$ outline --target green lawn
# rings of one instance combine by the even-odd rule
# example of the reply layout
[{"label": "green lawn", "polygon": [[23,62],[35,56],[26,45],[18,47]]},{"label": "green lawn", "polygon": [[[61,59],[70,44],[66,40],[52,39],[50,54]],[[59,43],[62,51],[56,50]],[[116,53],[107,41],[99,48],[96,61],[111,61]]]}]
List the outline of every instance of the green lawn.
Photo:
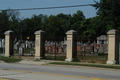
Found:
[{"label": "green lawn", "polygon": [[68,62],[52,62],[49,64],[62,65],[68,65],[81,66],[85,66],[96,67],[107,68],[116,69],[120,69],[120,65],[112,65],[100,64],[89,64],[85,63],[84,65],[84,63],[80,63]]},{"label": "green lawn", "polygon": [[55,56],[57,57],[53,56],[46,56],[46,59],[49,60],[58,60],[65,61],[66,57],[64,56]]},{"label": "green lawn", "polygon": [[[87,54],[83,55],[84,52],[78,52],[78,54],[76,60],[73,61],[78,62],[83,62],[81,61],[85,62],[83,61],[90,62],[94,63],[100,61],[98,62],[103,61],[102,63],[106,61],[107,59],[107,55],[103,53],[93,53],[89,55]],[[66,57],[66,54],[60,53],[56,53],[56,55],[55,57],[55,53],[51,53],[45,52],[45,56],[47,60],[58,60],[65,61]],[[34,51],[36,50],[32,48],[30,49],[25,49],[24,52],[26,54],[30,54],[30,51]],[[19,53],[17,49],[15,54],[18,54]],[[34,54],[36,53],[31,53]],[[94,55],[97,54],[99,55]]]},{"label": "green lawn", "polygon": [[[30,54],[30,51],[35,51],[35,49],[33,48],[28,48],[30,49],[26,49],[25,48],[24,53],[29,54]],[[15,49],[14,52],[16,54],[20,53],[18,52],[20,51]],[[33,52],[32,54],[34,54]]]},{"label": "green lawn", "polygon": [[0,60],[8,63],[13,63],[21,61],[23,59],[12,58],[14,57],[8,57],[0,56]]},{"label": "green lawn", "polygon": [[[90,62],[95,63],[93,62],[100,61],[98,62],[102,61],[105,62],[107,59],[107,55],[100,55],[96,56],[90,55],[77,55],[77,58],[73,61],[78,62],[83,61]],[[65,61],[66,57],[66,55],[64,54],[62,55],[61,53],[61,55],[57,53],[56,52],[56,56],[55,58],[55,53],[45,53],[46,55],[45,56],[47,60],[58,60]]]}]

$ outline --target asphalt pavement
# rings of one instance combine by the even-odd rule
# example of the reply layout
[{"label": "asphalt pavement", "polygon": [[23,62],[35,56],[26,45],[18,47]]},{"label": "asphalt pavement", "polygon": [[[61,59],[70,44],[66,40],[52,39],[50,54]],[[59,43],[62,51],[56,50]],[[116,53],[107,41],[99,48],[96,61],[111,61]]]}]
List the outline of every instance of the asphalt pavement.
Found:
[{"label": "asphalt pavement", "polygon": [[52,65],[48,63],[52,62],[56,62],[55,61],[47,60],[38,61],[28,60],[22,60],[21,62],[15,63],[4,63],[2,60],[0,63],[0,80],[120,80],[120,70],[113,69],[99,68],[92,67],[78,66],[61,65]]}]

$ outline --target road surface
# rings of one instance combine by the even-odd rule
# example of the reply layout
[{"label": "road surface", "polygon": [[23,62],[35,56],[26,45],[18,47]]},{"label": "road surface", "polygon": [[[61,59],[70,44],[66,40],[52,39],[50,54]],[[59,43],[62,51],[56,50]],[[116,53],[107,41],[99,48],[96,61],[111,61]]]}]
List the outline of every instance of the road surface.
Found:
[{"label": "road surface", "polygon": [[55,66],[39,65],[28,65],[24,64],[10,63],[0,63],[0,80],[120,80],[120,70],[104,69],[92,68],[76,67],[72,66],[74,67],[64,66],[66,67]]}]

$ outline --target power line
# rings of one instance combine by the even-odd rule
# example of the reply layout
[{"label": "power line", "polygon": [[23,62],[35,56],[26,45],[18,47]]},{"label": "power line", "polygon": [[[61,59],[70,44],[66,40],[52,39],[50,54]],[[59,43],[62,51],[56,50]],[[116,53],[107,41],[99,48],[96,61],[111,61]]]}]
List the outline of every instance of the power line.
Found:
[{"label": "power line", "polygon": [[[77,7],[89,6],[96,5],[94,4],[86,4],[84,5],[78,5],[66,6],[53,7],[49,7],[39,8],[32,8],[20,9],[9,9],[12,10],[32,10],[45,9],[53,9],[60,8],[64,8]],[[0,10],[0,11],[4,11],[2,10]],[[6,8],[6,10],[7,10],[7,9]]]}]

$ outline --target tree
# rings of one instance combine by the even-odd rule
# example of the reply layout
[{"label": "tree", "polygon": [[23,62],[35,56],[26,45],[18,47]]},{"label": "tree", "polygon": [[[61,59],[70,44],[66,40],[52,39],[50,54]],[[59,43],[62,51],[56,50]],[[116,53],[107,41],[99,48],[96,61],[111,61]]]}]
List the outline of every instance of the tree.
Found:
[{"label": "tree", "polygon": [[59,35],[59,33],[60,25],[58,20],[56,16],[50,15],[47,19],[46,21],[48,22],[45,24],[44,25],[45,31],[47,32],[48,36],[50,36],[54,37]]},{"label": "tree", "polygon": [[56,16],[58,21],[59,21],[60,26],[59,24],[60,27],[59,32],[62,32],[58,34],[64,36],[65,36],[65,33],[69,30],[70,30],[72,18],[70,14],[66,15],[68,14],[59,13],[61,14],[59,14]]},{"label": "tree", "polygon": [[102,22],[101,21],[101,17],[99,16],[97,16],[92,18],[86,19],[81,23],[81,30],[82,28],[81,34],[83,35],[80,35],[82,38],[83,36],[87,38],[96,37],[101,35],[105,35],[106,33],[106,27],[101,24]]},{"label": "tree", "polygon": [[27,18],[20,21],[20,25],[22,29],[22,33],[25,35],[34,35],[34,32],[41,29],[42,31],[43,29],[43,27],[42,27],[44,19],[44,15],[40,14],[41,15],[34,15],[30,18]]},{"label": "tree", "polygon": [[82,11],[78,10],[77,12],[72,15],[71,28],[71,29],[76,30],[79,34],[80,36],[81,34],[81,30],[82,32],[81,24],[83,20],[84,22],[85,18],[85,17]]},{"label": "tree", "polygon": [[105,26],[107,27],[107,30],[115,28],[113,29],[119,29],[120,31],[120,22],[119,24],[120,20],[120,10],[119,12],[120,6],[120,0],[100,0],[100,2],[97,2],[94,0],[96,4],[94,6],[98,11],[97,10],[97,15],[101,16],[101,20],[103,21],[101,21],[104,25]]},{"label": "tree", "polygon": [[0,29],[1,27],[0,32],[0,37],[3,37],[4,36],[4,32],[8,30],[12,30],[17,33],[19,34],[19,26],[20,28],[19,21],[19,11],[16,11],[8,9],[6,10],[2,10],[4,11],[0,12]]},{"label": "tree", "polygon": [[9,29],[14,31],[14,32],[18,33],[20,32],[16,29],[20,27],[19,24],[20,20],[19,15],[20,17],[20,12],[17,10],[11,10],[9,7],[7,10],[7,13],[9,17]]},{"label": "tree", "polygon": [[4,37],[4,32],[8,30],[9,22],[9,17],[7,13],[7,11],[4,11],[0,12],[0,37]]}]

